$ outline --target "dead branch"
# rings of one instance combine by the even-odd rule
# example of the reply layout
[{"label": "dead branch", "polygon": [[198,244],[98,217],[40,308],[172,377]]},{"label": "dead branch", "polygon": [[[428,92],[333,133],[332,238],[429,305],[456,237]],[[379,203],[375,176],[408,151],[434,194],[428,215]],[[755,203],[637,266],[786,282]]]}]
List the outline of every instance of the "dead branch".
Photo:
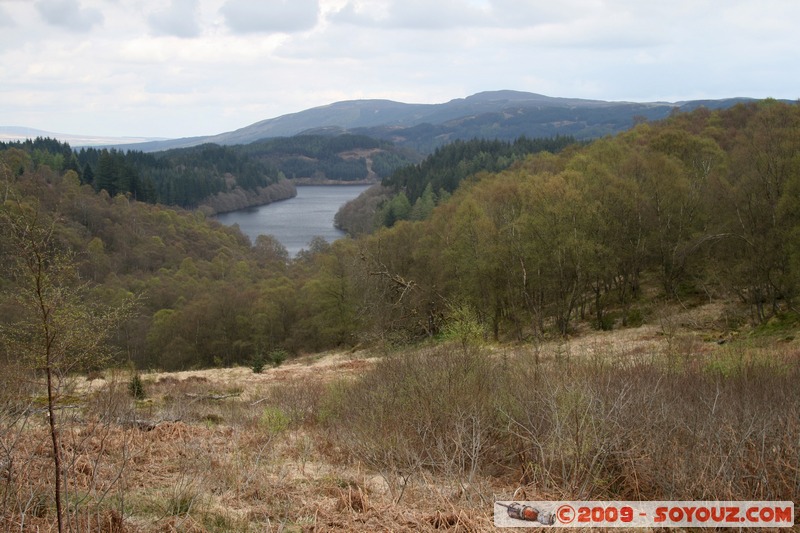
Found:
[{"label": "dead branch", "polygon": [[412,280],[407,280],[398,274],[394,274],[390,273],[385,265],[381,264],[383,270],[379,271],[371,271],[368,273],[372,276],[380,276],[390,280],[400,292],[400,295],[396,303],[396,305],[400,303],[405,296],[407,292],[416,287],[416,283]]},{"label": "dead branch", "polygon": [[185,396],[191,398],[195,400],[216,400],[216,401],[232,397],[237,397],[241,395],[241,392],[234,392],[236,393],[222,394],[204,394],[206,395],[195,393],[185,393]]},{"label": "dead branch", "polygon": [[250,403],[250,406],[255,406],[266,401],[270,399],[269,397],[265,397],[265,398],[260,399]]}]

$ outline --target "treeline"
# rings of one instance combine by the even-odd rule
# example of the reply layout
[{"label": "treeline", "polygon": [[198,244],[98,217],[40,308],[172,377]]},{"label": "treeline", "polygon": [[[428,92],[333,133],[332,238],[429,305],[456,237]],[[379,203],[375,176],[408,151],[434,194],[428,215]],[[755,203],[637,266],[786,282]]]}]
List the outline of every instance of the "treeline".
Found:
[{"label": "treeline", "polygon": [[[22,141],[0,142],[0,151],[6,152],[7,170],[15,174],[20,175],[25,171],[27,166],[32,164],[36,166],[45,165],[56,171],[73,170],[80,173],[80,167],[76,155],[68,143],[63,143],[55,139],[39,137]],[[13,149],[15,153],[8,151]]]},{"label": "treeline", "polygon": [[[358,135],[307,135],[259,141],[248,145],[224,146],[213,144],[149,153],[133,150],[123,151],[112,148],[85,148],[75,151],[67,144],[54,139],[45,138],[0,144],[0,150],[16,149],[27,155],[20,158],[20,164],[45,165],[57,172],[74,170],[83,184],[89,184],[97,191],[105,190],[112,198],[121,193],[139,201],[192,208],[219,202],[212,199],[218,195],[243,194],[258,195],[260,190],[288,177],[341,182],[362,181],[372,177],[383,178],[411,162],[410,156],[394,149],[392,143]],[[20,166],[15,172],[23,172]]]},{"label": "treeline", "polygon": [[[540,106],[508,108],[502,112],[482,112],[476,109],[474,114],[436,124],[428,122],[400,129],[393,127],[382,126],[354,129],[353,131],[374,137],[393,140],[396,146],[410,149],[422,154],[431,154],[437,149],[453,143],[477,138],[494,139],[510,142],[522,137],[533,138],[549,138],[557,136],[567,136],[584,141],[615,134],[628,129],[638,120],[656,120],[664,118],[668,112],[664,106],[649,106],[645,104],[614,104],[606,106],[566,108],[559,106],[554,107]],[[709,106],[718,105],[723,101],[707,101]]]},{"label": "treeline", "polygon": [[530,139],[521,137],[512,142],[498,140],[478,139],[467,141],[456,141],[443,147],[437,148],[434,153],[419,164],[407,166],[395,172],[389,177],[383,180],[383,185],[404,193],[412,204],[421,197],[428,186],[439,195],[443,191],[452,194],[463,180],[481,171],[488,172],[500,172],[530,154],[545,151],[555,153],[576,142],[574,138],[565,136],[556,136],[551,138]]},{"label": "treeline", "polygon": [[329,180],[346,182],[366,180],[369,176],[368,159],[372,162],[372,170],[380,179],[388,176],[397,169],[412,162],[408,156],[395,149],[391,142],[374,139],[363,135],[342,134],[334,136],[322,135],[299,135],[291,137],[267,139],[235,148],[243,153],[275,166],[289,179],[306,179]]},{"label": "treeline", "polygon": [[[77,154],[78,160],[84,170],[82,176],[84,182],[93,185],[96,190],[105,190],[113,197],[119,192],[132,194],[135,199],[185,207],[195,207],[211,196],[238,188],[249,191],[275,183],[282,177],[274,167],[248,156],[233,148],[209,144],[196,147],[173,150],[152,154],[135,151],[122,152],[112,149],[82,148]],[[144,187],[145,198],[141,198],[142,183]]]},{"label": "treeline", "polygon": [[[41,224],[55,219],[59,245],[74,252],[81,279],[91,281],[96,301],[109,304],[129,294],[141,295],[139,313],[119,331],[117,341],[122,353],[141,367],[177,368],[244,363],[278,350],[312,351],[378,340],[398,342],[439,334],[447,324],[469,315],[492,338],[525,340],[536,336],[568,334],[581,318],[602,329],[637,324],[647,317],[653,298],[707,300],[734,296],[750,306],[754,324],[796,309],[800,267],[800,107],[767,101],[713,112],[704,109],[675,115],[665,122],[641,124],[630,132],[576,149],[531,155],[499,172],[484,172],[463,183],[423,221],[400,221],[369,236],[327,243],[316,239],[295,260],[271,237],[261,237],[252,245],[239,231],[205,219],[200,212],[189,213],[97,193],[72,170],[57,172],[47,165],[19,164],[21,151],[13,147],[0,152],[4,209],[20,205],[40,214]],[[5,296],[0,303],[0,322],[14,323],[17,311]],[[13,294],[16,281],[3,274],[0,283],[4,295]],[[2,254],[14,252],[2,241]]]},{"label": "treeline", "polygon": [[372,189],[342,207],[336,215],[336,226],[352,235],[359,235],[371,232],[381,226],[390,227],[400,220],[425,220],[437,204],[446,200],[465,179],[480,172],[498,172],[506,169],[530,154],[546,151],[554,153],[576,143],[572,137],[557,136],[552,138],[532,139],[522,137],[512,142],[498,140],[476,139],[469,141],[458,141],[437,149],[420,163],[401,167],[382,180],[382,187]]},{"label": "treeline", "polygon": [[208,144],[196,147],[149,154],[134,150],[122,151],[114,149],[82,148],[75,152],[68,144],[52,139],[39,138],[22,142],[0,143],[0,150],[19,150],[13,171],[18,174],[30,166],[33,170],[45,165],[55,172],[74,170],[82,183],[91,185],[98,192],[104,190],[112,197],[122,193],[138,201],[186,207],[196,207],[205,200],[217,194],[230,192],[238,188],[247,191],[254,191],[277,182],[283,177],[276,168],[235,148]]},{"label": "treeline", "polygon": [[319,159],[327,159],[332,158],[343,152],[361,149],[392,149],[393,145],[386,141],[377,140],[367,136],[346,134],[334,135],[301,135],[273,138],[255,142],[244,146],[243,151],[260,156],[283,155],[299,155]]}]

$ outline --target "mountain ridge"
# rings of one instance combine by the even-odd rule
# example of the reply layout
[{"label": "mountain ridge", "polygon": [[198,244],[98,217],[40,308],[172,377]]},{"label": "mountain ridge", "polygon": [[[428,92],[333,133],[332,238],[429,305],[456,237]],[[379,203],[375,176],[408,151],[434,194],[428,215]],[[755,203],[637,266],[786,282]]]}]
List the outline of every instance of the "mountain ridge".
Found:
[{"label": "mountain ridge", "polygon": [[512,140],[520,136],[537,137],[568,135],[583,140],[621,132],[629,128],[639,119],[654,120],[665,118],[676,109],[690,110],[700,106],[712,108],[727,107],[756,99],[742,97],[714,100],[693,100],[677,102],[624,102],[558,97],[513,90],[483,91],[439,104],[414,104],[381,99],[345,100],[259,121],[239,129],[211,136],[179,139],[136,146],[139,150],[154,151],[175,147],[188,147],[209,142],[219,144],[247,144],[264,138],[292,136],[309,132],[355,133],[392,141],[423,154],[454,140],[466,140],[477,137]]},{"label": "mountain ridge", "polygon": [[[511,140],[520,136],[537,137],[567,135],[583,140],[621,132],[629,128],[638,120],[658,120],[666,117],[676,109],[689,111],[701,106],[716,109],[756,100],[745,97],[664,102],[642,102],[610,101],[547,96],[542,94],[511,90],[482,91],[483,92],[437,104],[414,104],[381,99],[346,100],[258,121],[238,129],[213,135],[126,143],[108,143],[119,149],[129,149],[151,152],[196,146],[207,143],[223,145],[248,144],[265,138],[288,137],[308,132],[355,133],[389,140],[424,154],[448,142],[476,138]],[[58,134],[53,134],[59,139],[68,140]]]}]

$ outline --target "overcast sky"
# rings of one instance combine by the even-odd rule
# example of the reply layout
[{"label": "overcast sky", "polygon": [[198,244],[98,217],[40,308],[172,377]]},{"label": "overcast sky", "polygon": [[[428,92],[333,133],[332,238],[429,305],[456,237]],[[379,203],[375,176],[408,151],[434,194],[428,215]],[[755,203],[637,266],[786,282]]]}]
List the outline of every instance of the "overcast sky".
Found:
[{"label": "overcast sky", "polygon": [[800,99],[800,0],[0,0],[0,125],[29,127],[60,133],[124,136],[175,137],[214,134],[236,129],[258,121],[341,100],[383,98],[412,103],[439,103],[487,90],[512,89],[555,96],[634,101],[670,101],[737,96]]}]

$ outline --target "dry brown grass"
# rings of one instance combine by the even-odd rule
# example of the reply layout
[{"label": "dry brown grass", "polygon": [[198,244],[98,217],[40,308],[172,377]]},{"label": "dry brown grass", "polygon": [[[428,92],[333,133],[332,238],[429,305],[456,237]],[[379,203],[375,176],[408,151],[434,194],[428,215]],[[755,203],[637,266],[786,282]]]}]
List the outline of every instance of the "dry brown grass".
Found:
[{"label": "dry brown grass", "polygon": [[[134,406],[123,381],[95,380],[78,384],[82,408],[64,422],[70,461],[69,492],[85,499],[69,517],[76,531],[182,531],[417,530],[430,526],[428,519],[437,513],[436,505],[421,502],[418,508],[396,506],[374,474],[356,465],[335,463],[336,448],[316,422],[327,384],[347,380],[373,366],[375,361],[343,354],[330,354],[293,362],[257,375],[244,368],[143,375],[147,398]],[[38,415],[29,417],[12,450],[17,460],[3,489],[16,491],[0,523],[1,531],[53,530],[55,517],[49,491],[52,466],[44,420]],[[150,425],[134,424],[146,420]]]},{"label": "dry brown grass", "polygon": [[[796,386],[800,356],[798,341],[744,340],[718,345],[715,331],[690,328],[691,315],[673,328],[659,324],[613,332],[591,332],[571,341],[491,348],[433,345],[375,359],[365,354],[327,354],[296,360],[258,375],[244,368],[143,375],[147,399],[134,403],[126,389],[127,374],[106,372],[106,379],[81,382],[72,392],[81,408],[62,410],[71,522],[75,531],[145,532],[168,531],[492,531],[492,502],[499,499],[799,499],[800,392]],[[44,416],[26,411],[34,402],[18,399],[4,403],[0,440],[6,463],[0,462],[1,531],[52,530],[55,518],[51,496],[52,464]]]}]

